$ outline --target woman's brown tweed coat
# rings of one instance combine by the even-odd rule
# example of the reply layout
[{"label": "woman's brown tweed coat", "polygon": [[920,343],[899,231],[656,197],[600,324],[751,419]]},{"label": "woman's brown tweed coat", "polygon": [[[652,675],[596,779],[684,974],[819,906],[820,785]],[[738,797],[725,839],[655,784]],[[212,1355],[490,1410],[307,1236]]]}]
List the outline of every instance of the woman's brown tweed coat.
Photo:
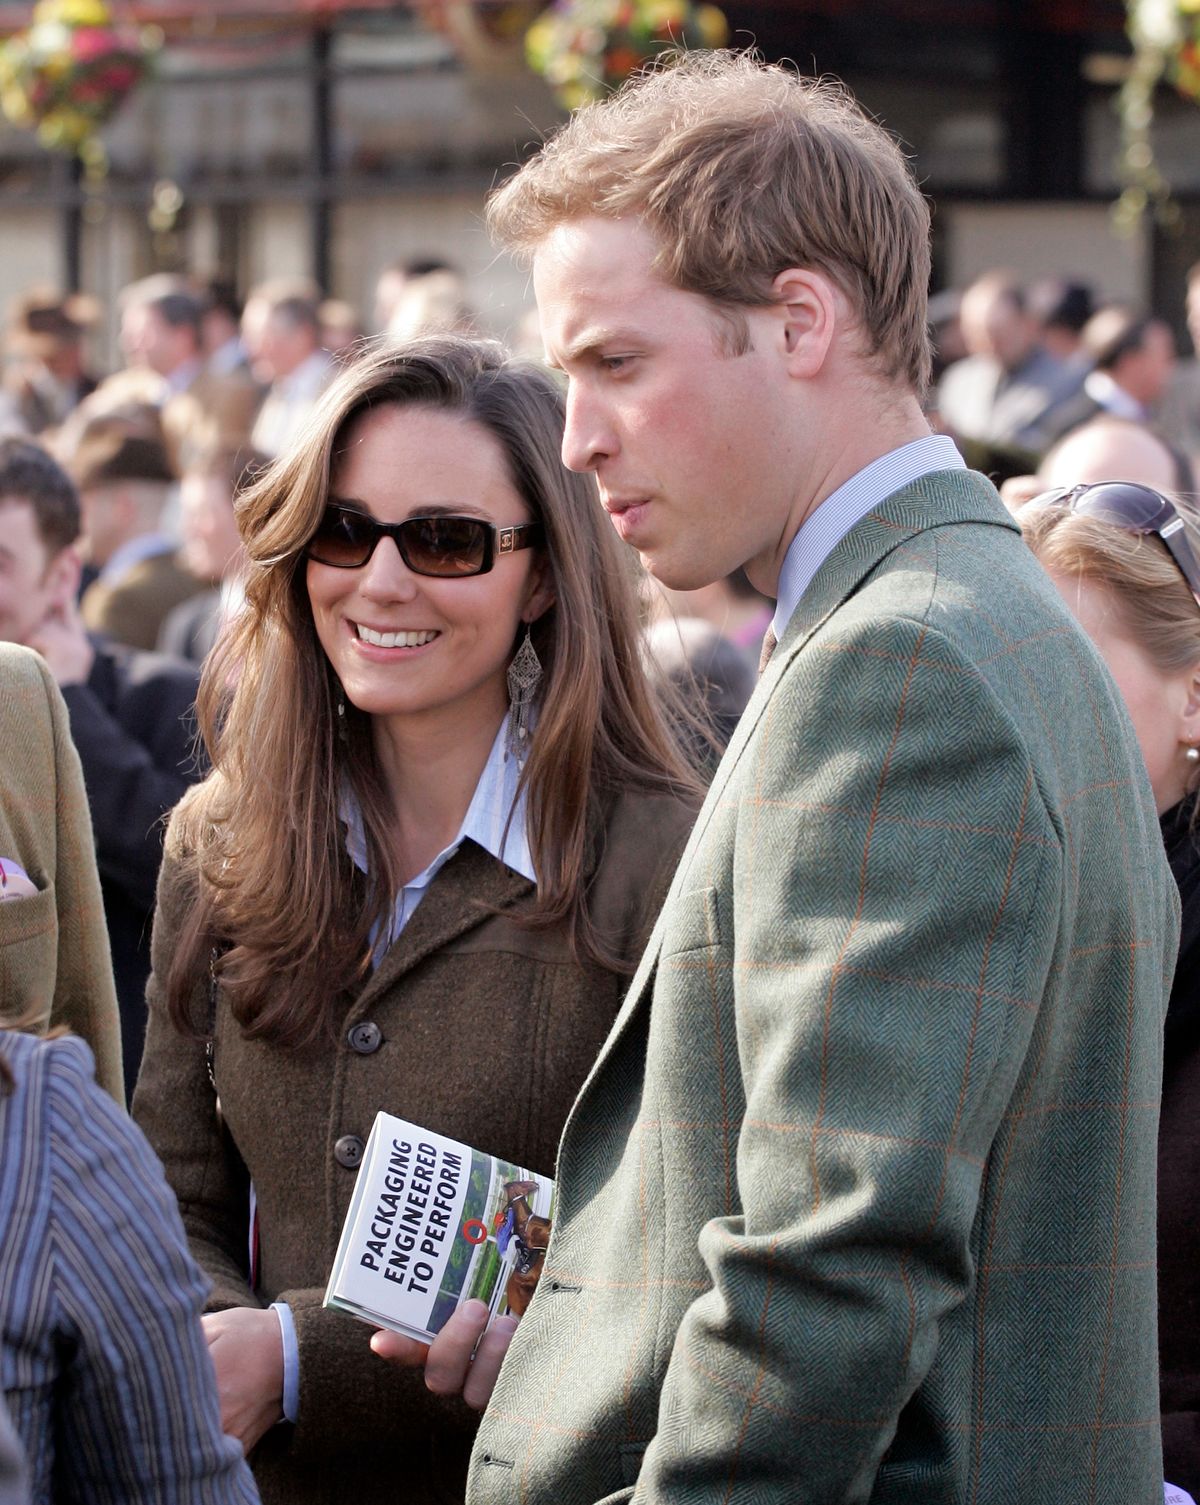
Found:
[{"label": "woman's brown tweed coat", "polygon": [[[187,898],[170,831],[154,932],[149,1031],[133,1112],[161,1158],[178,1198],[194,1255],[214,1282],[211,1308],[286,1300],[294,1312],[300,1351],[299,1418],[268,1433],[251,1457],[265,1503],[417,1504],[461,1500],[474,1419],[462,1404],[430,1396],[419,1373],[394,1368],[369,1352],[370,1328],[320,1305],[356,1174],[346,1167],[346,1135],[365,1140],[377,1110],[385,1109],[544,1173],[552,1173],[561,1125],[617,1011],[629,977],[574,961],[562,932],[523,931],[508,918],[528,904],[534,888],[469,840],[437,876],[409,923],[357,996],[343,1001],[336,1043],[300,1053],[244,1040],[228,1012],[217,1008],[214,1073],[225,1127],[219,1124],[202,1041],[181,1036],[168,1021],[156,979],[164,974]],[[614,806],[590,893],[590,913],[616,955],[637,962],[695,813],[667,799],[624,795]],[[246,1284],[248,1181],[253,1178],[258,1200],[262,1267],[255,1292]],[[196,1019],[205,1018],[205,978],[196,979]]]}]

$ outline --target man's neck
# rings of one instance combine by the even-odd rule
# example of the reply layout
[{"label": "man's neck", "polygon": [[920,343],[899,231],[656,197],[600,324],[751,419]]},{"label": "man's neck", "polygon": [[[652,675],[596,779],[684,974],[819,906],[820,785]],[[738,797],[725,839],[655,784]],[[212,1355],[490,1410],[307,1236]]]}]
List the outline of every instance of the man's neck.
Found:
[{"label": "man's neck", "polygon": [[746,562],[747,575],[757,590],[770,597],[777,597],[780,572],[787,552],[806,520],[846,482],[877,460],[908,443],[929,436],[931,427],[914,392],[880,391],[878,403],[854,404],[852,422],[843,414],[825,430],[826,441],[815,455],[805,455],[802,435],[792,466],[801,481],[785,524],[769,556]]}]

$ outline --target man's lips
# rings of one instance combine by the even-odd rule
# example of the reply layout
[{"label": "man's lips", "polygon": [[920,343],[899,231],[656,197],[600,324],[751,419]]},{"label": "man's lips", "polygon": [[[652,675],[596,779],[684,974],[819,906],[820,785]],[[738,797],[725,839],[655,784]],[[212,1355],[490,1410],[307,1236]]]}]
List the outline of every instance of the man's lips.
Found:
[{"label": "man's lips", "polygon": [[648,498],[628,499],[606,499],[604,505],[609,514],[615,530],[624,542],[632,543],[644,520],[650,503]]}]

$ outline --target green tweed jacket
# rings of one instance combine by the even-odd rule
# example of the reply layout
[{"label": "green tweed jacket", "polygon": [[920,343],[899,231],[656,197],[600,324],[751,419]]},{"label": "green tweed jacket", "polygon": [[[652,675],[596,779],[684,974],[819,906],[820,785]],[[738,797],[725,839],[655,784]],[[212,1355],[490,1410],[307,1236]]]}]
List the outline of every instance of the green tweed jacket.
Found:
[{"label": "green tweed jacket", "polygon": [[848,533],[806,591],[719,769],[626,1002],[563,1132],[556,1227],[540,1289],[516,1336],[473,1451],[468,1496],[473,1505],[595,1502],[865,1502],[881,1505],[1149,1505],[1162,1499],[1155,1340],[1155,1160],[1163,1011],[1177,943],[1178,907],[1139,750],[1113,685],[981,476],[945,471],[897,492]]},{"label": "green tweed jacket", "polygon": [[80,766],[61,695],[42,657],[24,647],[0,643],[0,856],[17,862],[41,891],[35,896],[0,901],[0,1023],[37,1031],[61,1024],[80,1034],[94,1052],[97,1081],[124,1107],[120,1025],[89,815]]}]

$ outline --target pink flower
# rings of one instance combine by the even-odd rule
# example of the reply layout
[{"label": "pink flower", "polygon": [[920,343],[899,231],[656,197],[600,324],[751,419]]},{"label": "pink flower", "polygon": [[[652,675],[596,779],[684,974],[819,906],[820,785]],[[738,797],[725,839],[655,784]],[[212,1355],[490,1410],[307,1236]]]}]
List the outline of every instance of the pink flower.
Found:
[{"label": "pink flower", "polygon": [[75,58],[83,63],[105,56],[117,49],[118,40],[112,31],[91,28],[76,28],[72,35],[71,50]]}]

